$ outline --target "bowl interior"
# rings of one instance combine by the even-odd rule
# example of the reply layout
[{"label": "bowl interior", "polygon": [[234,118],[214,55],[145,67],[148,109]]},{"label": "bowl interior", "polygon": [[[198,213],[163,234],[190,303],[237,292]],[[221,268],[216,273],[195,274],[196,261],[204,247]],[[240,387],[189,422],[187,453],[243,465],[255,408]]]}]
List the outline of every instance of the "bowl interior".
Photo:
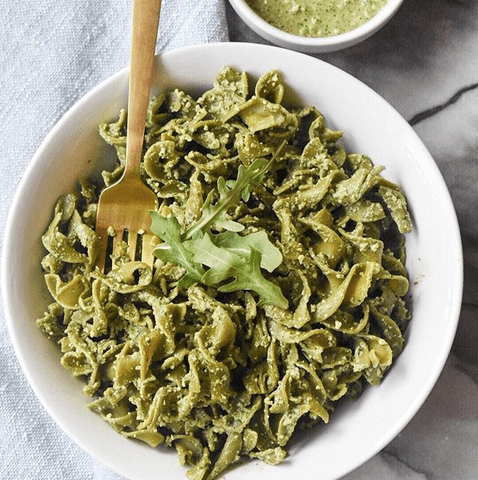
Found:
[{"label": "bowl interior", "polygon": [[299,51],[310,53],[325,53],[344,49],[354,45],[368,38],[382,27],[393,17],[400,7],[404,0],[389,0],[374,17],[364,24],[352,30],[339,35],[321,38],[305,37],[288,33],[273,26],[267,22],[252,9],[245,0],[228,0],[240,18],[256,33],[265,39],[279,46],[293,49]]},{"label": "bowl interior", "polygon": [[[408,330],[405,350],[380,387],[368,389],[358,401],[345,405],[332,416],[330,424],[308,433],[293,445],[290,458],[280,467],[270,467],[257,462],[249,462],[227,474],[230,480],[246,477],[252,480],[262,478],[290,479],[292,475],[314,473],[319,463],[322,480],[339,478],[360,465],[391,441],[414,415],[433,387],[448,355],[457,325],[462,295],[462,255],[460,237],[454,209],[441,174],[426,149],[412,129],[391,106],[370,89],[342,71],[316,59],[294,52],[264,45],[223,43],[186,48],[164,54],[157,59],[154,91],[178,86],[194,94],[209,88],[217,72],[225,65],[248,71],[254,79],[269,69],[278,69],[289,86],[287,102],[315,105],[325,116],[330,126],[344,130],[347,150],[365,153],[377,164],[386,165],[385,176],[401,185],[408,196],[415,227],[407,239],[407,265],[410,273],[414,318]],[[79,177],[96,171],[111,159],[112,152],[98,136],[98,124],[115,118],[119,109],[126,106],[128,73],[125,69],[109,79],[88,94],[62,118],[45,140],[28,166],[13,202],[7,225],[2,262],[2,285],[8,325],[17,356],[34,391],[53,418],[80,446],[114,470],[131,479],[147,480],[167,471],[169,479],[183,479],[185,470],[178,464],[175,453],[159,451],[121,437],[85,406],[89,399],[84,396],[81,383],[59,365],[59,351],[37,329],[35,322],[49,302],[39,265],[42,252],[40,237],[49,222],[54,204],[59,195],[73,189]]]}]

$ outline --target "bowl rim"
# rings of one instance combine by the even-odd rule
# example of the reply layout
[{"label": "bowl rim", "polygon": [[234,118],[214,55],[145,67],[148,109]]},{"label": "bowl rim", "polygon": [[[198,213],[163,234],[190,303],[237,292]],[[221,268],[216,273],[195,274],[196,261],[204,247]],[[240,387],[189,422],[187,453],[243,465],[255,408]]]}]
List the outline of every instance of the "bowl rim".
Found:
[{"label": "bowl rim", "polygon": [[319,49],[325,52],[345,48],[367,38],[387,23],[395,14],[401,6],[404,0],[388,0],[376,15],[366,22],[358,27],[349,31],[340,34],[327,37],[306,37],[286,32],[272,25],[266,21],[249,6],[246,0],[228,0],[236,12],[247,25],[257,33],[272,42],[281,45],[292,45],[298,48],[312,51]]},{"label": "bowl rim", "polygon": [[[71,432],[69,426],[62,421],[44,398],[43,394],[38,387],[38,379],[31,376],[14,322],[13,308],[9,296],[14,286],[8,276],[11,266],[8,254],[14,241],[11,230],[16,216],[22,209],[22,194],[44,151],[70,118],[75,116],[90,99],[95,97],[100,90],[108,88],[128,75],[129,68],[126,67],[103,81],[87,93],[67,111],[49,132],[28,164],[17,188],[7,217],[1,263],[1,283],[7,326],[15,352],[24,373],[37,397],[54,420],[70,437],[86,451],[112,469],[117,471],[113,461],[108,461],[76,438]],[[431,374],[423,388],[419,397],[409,404],[406,414],[395,422],[385,437],[375,441],[369,455],[358,464],[354,465],[352,469],[356,468],[374,455],[397,435],[413,417],[430,393],[438,378],[448,357],[457,327],[461,305],[461,297],[463,290],[463,259],[459,226],[451,197],[438,167],[411,126],[407,123],[404,127],[417,140],[420,153],[426,154],[430,158],[433,177],[446,197],[442,200],[447,204],[449,220],[454,224],[453,234],[456,262],[455,278],[456,282],[450,320],[445,342]],[[159,56],[168,59],[183,55],[185,52],[199,55],[203,53],[210,55],[212,51],[225,53],[238,48],[253,54],[258,49],[265,52],[270,51],[293,57],[302,58],[304,62],[319,62],[324,68],[333,70],[357,82],[371,94],[380,99],[385,106],[397,116],[403,119],[399,113],[375,91],[339,68],[318,59],[274,46],[228,42],[215,44],[206,44],[180,48],[166,53]],[[341,471],[341,475],[348,473],[350,469]]]}]

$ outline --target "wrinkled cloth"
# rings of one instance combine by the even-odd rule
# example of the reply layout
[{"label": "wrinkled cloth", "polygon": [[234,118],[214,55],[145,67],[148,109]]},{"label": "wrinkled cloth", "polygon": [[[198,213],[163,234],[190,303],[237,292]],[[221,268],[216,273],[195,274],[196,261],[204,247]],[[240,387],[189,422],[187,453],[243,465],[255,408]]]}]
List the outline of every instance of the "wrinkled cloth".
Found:
[{"label": "wrinkled cloth", "polygon": [[[62,115],[91,89],[129,64],[132,12],[132,0],[33,1],[29,0],[0,0],[0,122],[2,134],[2,145],[0,157],[0,237],[2,246],[8,209],[19,181],[28,163],[49,131]],[[0,479],[17,480],[119,480],[123,478],[102,465],[78,447],[53,421],[33,394],[17,361],[8,335],[2,303],[0,310],[0,421],[2,433],[0,437]],[[157,44],[158,53],[190,45],[228,40],[224,0],[163,0]]]}]

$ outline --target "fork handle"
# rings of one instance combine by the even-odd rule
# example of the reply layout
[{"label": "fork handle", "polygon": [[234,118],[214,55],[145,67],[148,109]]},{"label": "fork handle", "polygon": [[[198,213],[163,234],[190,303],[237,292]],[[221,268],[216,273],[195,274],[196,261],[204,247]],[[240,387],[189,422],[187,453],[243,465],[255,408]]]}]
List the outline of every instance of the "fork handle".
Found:
[{"label": "fork handle", "polygon": [[131,57],[128,106],[127,136],[125,176],[131,173],[137,174],[140,166],[144,137],[147,110],[149,102],[152,73],[153,69],[161,0],[134,0],[133,7],[133,20],[131,50]]}]

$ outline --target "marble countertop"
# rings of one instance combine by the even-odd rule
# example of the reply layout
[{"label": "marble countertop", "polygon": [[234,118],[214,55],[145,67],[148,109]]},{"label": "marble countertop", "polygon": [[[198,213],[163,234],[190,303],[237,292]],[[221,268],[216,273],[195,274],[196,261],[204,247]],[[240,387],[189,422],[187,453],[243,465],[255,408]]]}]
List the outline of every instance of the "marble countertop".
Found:
[{"label": "marble countertop", "polygon": [[[395,17],[373,37],[347,50],[315,56],[346,71],[372,88],[396,108],[413,127],[428,148],[440,168],[455,204],[463,238],[465,277],[462,312],[451,354],[435,387],[418,413],[397,437],[377,455],[340,480],[474,480],[478,478],[478,214],[478,2],[474,0],[405,0]],[[129,0],[106,2],[99,0],[67,4],[55,0],[14,2],[0,0],[4,17],[18,22],[11,25],[0,19],[1,73],[0,123],[5,141],[0,161],[1,189],[0,213],[2,232],[9,203],[26,164],[46,134],[66,110],[90,89],[128,63],[129,43],[121,39],[127,37]],[[0,478],[24,480],[122,480],[119,476],[86,454],[61,431],[40,406],[16,362],[3,320],[0,324],[0,416],[3,426],[0,442]],[[173,28],[164,32],[160,51],[190,44],[192,37],[196,42],[225,41],[267,43],[241,21],[226,0],[196,0],[198,15],[212,5],[221,16],[221,30],[212,22],[199,35],[192,20],[177,25],[194,33],[178,39]],[[14,137],[15,118],[22,118],[31,126],[29,147],[19,146]],[[68,56],[73,48],[85,54],[76,71]],[[176,2],[167,0],[162,3],[165,17],[174,13],[166,11]],[[38,97],[44,85],[53,86],[49,97]],[[176,0],[183,8],[192,9],[193,2]],[[62,50],[58,46],[64,39],[71,50]],[[81,8],[91,11],[90,17],[81,17]],[[49,111],[47,105],[55,105],[56,110]],[[23,163],[14,164],[21,154]],[[104,51],[110,48],[107,61]]]},{"label": "marble countertop", "polygon": [[[345,476],[342,480],[474,480],[478,477],[478,269],[478,3],[473,0],[406,0],[396,16],[378,33],[364,42],[347,50],[315,56],[348,72],[372,88],[393,105],[414,128],[438,164],[452,196],[460,224],[464,249],[465,282],[462,312],[456,337],[450,357],[435,387],[418,413],[401,433],[377,455],[355,471]],[[227,12],[230,41],[268,43],[249,29],[228,5]]]}]

